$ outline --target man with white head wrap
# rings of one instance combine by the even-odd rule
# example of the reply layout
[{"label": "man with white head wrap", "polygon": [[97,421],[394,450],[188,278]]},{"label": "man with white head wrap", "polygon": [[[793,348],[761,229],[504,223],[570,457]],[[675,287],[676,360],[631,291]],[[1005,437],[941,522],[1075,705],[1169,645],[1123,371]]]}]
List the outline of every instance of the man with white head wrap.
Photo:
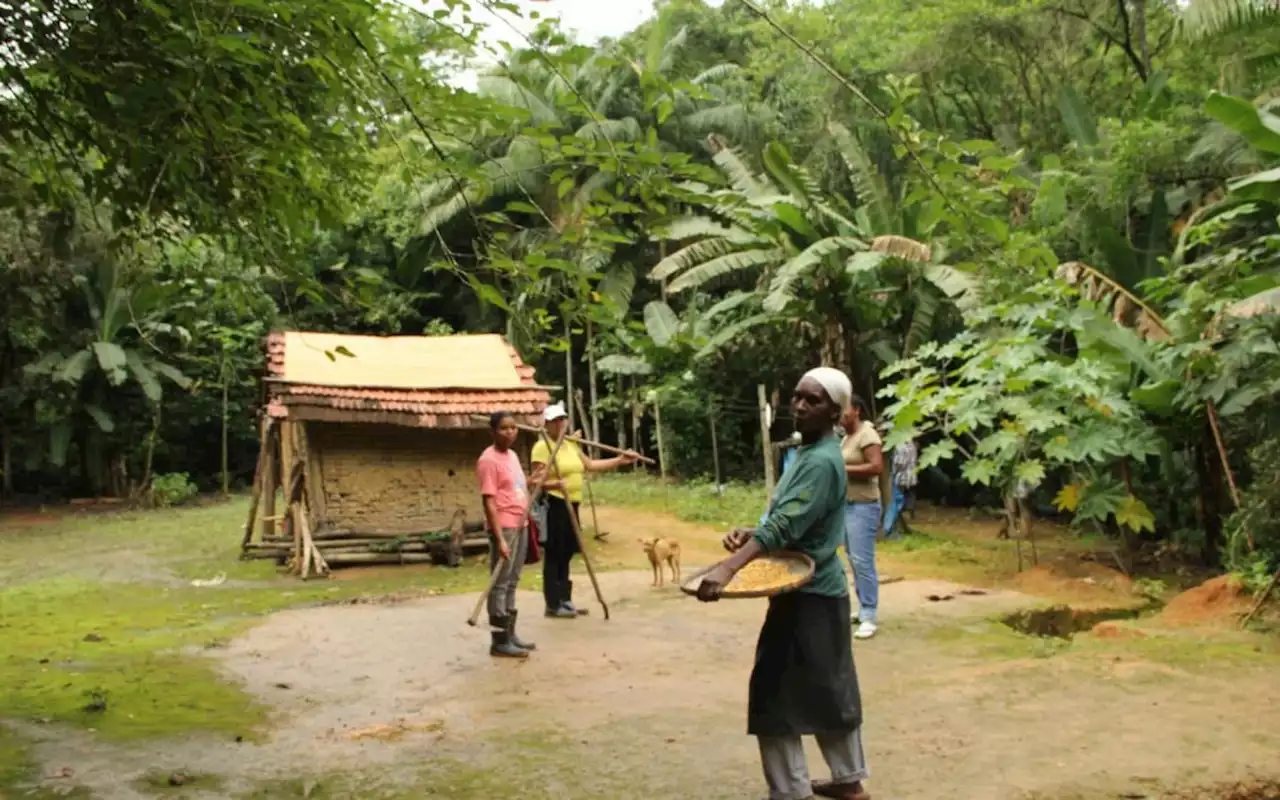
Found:
[{"label": "man with white head wrap", "polygon": [[[699,600],[713,602],[741,568],[759,556],[784,549],[804,553],[815,561],[814,579],[799,589],[772,597],[758,641],[749,692],[748,733],[757,737],[770,800],[807,800],[816,794],[843,800],[870,800],[861,783],[869,777],[861,740],[862,709],[852,650],[848,583],[837,552],[843,540],[846,491],[845,466],[834,429],[852,395],[850,380],[836,369],[822,368],[806,373],[794,390],[791,408],[802,441],[792,464],[779,481],[763,524],[755,531],[740,529],[726,537],[725,545],[733,554],[706,573],[698,590]],[[833,776],[829,782],[810,783],[801,736],[814,735]]]}]

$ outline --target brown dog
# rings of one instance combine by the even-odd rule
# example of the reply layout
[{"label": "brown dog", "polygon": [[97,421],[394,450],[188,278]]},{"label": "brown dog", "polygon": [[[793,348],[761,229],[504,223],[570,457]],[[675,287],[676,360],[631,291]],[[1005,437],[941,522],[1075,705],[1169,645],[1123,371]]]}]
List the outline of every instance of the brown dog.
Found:
[{"label": "brown dog", "polygon": [[678,541],[672,539],[656,538],[642,538],[638,539],[649,559],[653,570],[654,577],[652,586],[659,587],[663,586],[663,565],[668,566],[672,573],[672,580],[678,584],[680,579],[680,545]]}]

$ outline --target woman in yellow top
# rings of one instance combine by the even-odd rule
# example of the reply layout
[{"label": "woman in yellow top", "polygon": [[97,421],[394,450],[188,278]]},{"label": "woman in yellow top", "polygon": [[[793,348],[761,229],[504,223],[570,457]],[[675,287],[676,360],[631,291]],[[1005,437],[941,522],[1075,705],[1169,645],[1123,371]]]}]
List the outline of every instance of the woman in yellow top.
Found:
[{"label": "woman in yellow top", "polygon": [[[579,546],[569,514],[577,518],[582,495],[585,472],[603,472],[634,463],[639,457],[634,452],[608,459],[590,459],[572,441],[563,441],[556,453],[555,465],[561,478],[556,480],[556,471],[551,472],[552,479],[544,483],[548,497],[548,507],[543,564],[543,576],[546,617],[570,619],[588,613],[572,605],[572,582],[570,578],[570,563]],[[547,436],[553,442],[558,441],[565,435],[568,415],[562,403],[550,405],[543,413]],[[537,486],[548,469],[550,450],[545,440],[539,439],[531,451],[532,484]]]}]

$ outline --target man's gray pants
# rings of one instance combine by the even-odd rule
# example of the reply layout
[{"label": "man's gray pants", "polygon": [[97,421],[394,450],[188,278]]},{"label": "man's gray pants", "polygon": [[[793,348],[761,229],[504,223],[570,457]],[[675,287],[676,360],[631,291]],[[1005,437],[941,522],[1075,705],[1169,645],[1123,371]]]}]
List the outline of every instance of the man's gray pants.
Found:
[{"label": "man's gray pants", "polygon": [[[805,800],[813,795],[801,737],[757,737],[770,800]],[[816,740],[831,773],[833,783],[844,784],[867,780],[869,775],[859,729],[850,732],[816,734]]]},{"label": "man's gray pants", "polygon": [[[503,566],[502,571],[489,595],[487,602],[488,615],[492,618],[504,618],[516,609],[516,594],[522,568],[526,559],[528,544],[528,536],[526,528],[504,528],[502,532],[503,538],[511,553],[511,557]],[[501,558],[499,548],[492,534],[490,534],[490,549],[489,568],[491,573]]]}]

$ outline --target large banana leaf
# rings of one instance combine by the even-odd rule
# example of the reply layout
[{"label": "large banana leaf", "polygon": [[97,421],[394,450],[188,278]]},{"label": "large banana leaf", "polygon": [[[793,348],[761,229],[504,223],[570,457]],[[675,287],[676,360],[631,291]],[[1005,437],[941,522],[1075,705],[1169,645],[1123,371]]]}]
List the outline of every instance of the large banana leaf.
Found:
[{"label": "large banana leaf", "polygon": [[739,154],[731,148],[721,147],[713,154],[713,160],[729,180],[731,186],[749,198],[776,192],[772,186],[768,186],[766,181],[754,174]]},{"label": "large banana leaf", "polygon": [[618,354],[613,354],[601,358],[596,365],[599,371],[606,374],[629,375],[646,375],[652,373],[652,367],[644,359],[637,356]]},{"label": "large banana leaf", "polygon": [[1235,196],[1243,200],[1256,200],[1271,203],[1280,203],[1280,168],[1274,168],[1251,175],[1228,183],[1228,190]]},{"label": "large banana leaf", "polygon": [[1245,99],[1216,92],[1211,92],[1205,104],[1205,111],[1215,119],[1243,136],[1252,146],[1267,153],[1280,154],[1280,117],[1257,107],[1252,103]]},{"label": "large banana leaf", "polygon": [[1071,85],[1064,85],[1059,94],[1059,108],[1065,129],[1073,141],[1083,150],[1088,150],[1098,146],[1100,139],[1096,122],[1086,103],[1076,90]]},{"label": "large banana leaf", "polygon": [[793,297],[791,289],[794,283],[828,257],[842,250],[861,251],[867,247],[860,239],[836,236],[817,241],[783,265],[774,276],[769,292],[764,301],[763,306],[766,311],[775,312],[784,308]]},{"label": "large banana leaf", "polygon": [[929,265],[923,271],[924,278],[940,290],[962,310],[968,310],[974,307],[978,301],[978,284],[972,275],[946,265]]},{"label": "large banana leaf", "polygon": [[1182,21],[1184,31],[1193,38],[1217,37],[1230,32],[1264,30],[1268,27],[1275,28],[1280,24],[1280,6],[1272,0],[1192,0],[1186,5]]},{"label": "large banana leaf", "polygon": [[787,257],[787,251],[782,248],[763,248],[730,253],[703,263],[687,271],[674,280],[668,287],[668,291],[675,293],[701,286],[712,280],[737,271],[778,263]]},{"label": "large banana leaf", "polygon": [[721,329],[697,352],[696,357],[700,359],[707,358],[738,339],[744,333],[753,328],[771,321],[773,316],[767,313],[762,313],[740,320]]},{"label": "large banana leaf", "polygon": [[655,344],[660,347],[665,347],[675,338],[679,331],[680,323],[679,318],[666,302],[659,300],[648,302],[644,309],[644,319],[647,332]]},{"label": "large banana leaf", "polygon": [[828,129],[846,166],[855,190],[859,212],[866,217],[866,223],[862,227],[870,232],[885,234],[896,232],[899,228],[895,204],[883,176],[875,167],[870,158],[849,130],[841,124],[832,122],[828,125]]},{"label": "large banana leaf", "polygon": [[714,238],[695,242],[662,259],[649,273],[649,279],[658,281],[666,279],[688,268],[705,263],[715,258],[732,253],[738,246],[725,238]]}]

